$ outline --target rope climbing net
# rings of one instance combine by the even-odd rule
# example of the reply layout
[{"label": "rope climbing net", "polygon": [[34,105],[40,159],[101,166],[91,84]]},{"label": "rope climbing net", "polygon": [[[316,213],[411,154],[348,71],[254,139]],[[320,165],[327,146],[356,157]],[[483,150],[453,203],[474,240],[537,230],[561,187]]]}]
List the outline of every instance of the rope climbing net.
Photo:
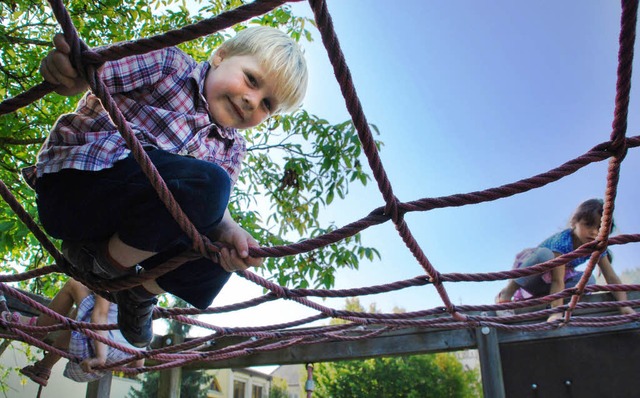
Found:
[{"label": "rope climbing net", "polygon": [[[268,292],[257,298],[227,306],[211,307],[203,311],[192,308],[155,308],[154,317],[170,319],[209,330],[210,334],[175,345],[146,351],[129,349],[98,335],[95,330],[116,329],[117,325],[101,325],[79,322],[56,313],[7,284],[62,271],[80,280],[92,290],[103,294],[133,287],[170,271],[178,265],[169,263],[145,273],[100,285],[73,274],[65,259],[1,180],[0,193],[3,198],[55,260],[55,264],[15,275],[0,275],[0,291],[59,321],[58,326],[31,326],[0,320],[1,337],[19,340],[72,360],[78,359],[35,337],[39,332],[72,329],[128,353],[132,356],[108,368],[125,372],[137,373],[183,366],[192,362],[225,360],[258,352],[277,350],[296,345],[331,341],[368,339],[395,330],[407,328],[463,329],[487,326],[505,330],[548,330],[569,324],[576,327],[605,327],[637,321],[640,315],[573,316],[574,310],[584,308],[613,309],[624,306],[640,306],[640,300],[612,302],[580,302],[585,294],[596,292],[639,291],[640,285],[587,285],[601,254],[610,246],[639,242],[640,234],[627,234],[610,237],[608,228],[603,227],[595,240],[567,254],[529,268],[489,273],[441,273],[432,265],[404,219],[404,214],[492,201],[529,191],[559,180],[593,163],[609,160],[602,225],[611,225],[621,165],[629,149],[640,146],[640,136],[626,137],[638,1],[622,1],[615,107],[612,130],[608,139],[582,155],[544,173],[515,182],[481,191],[402,202],[397,199],[384,168],[357,94],[324,0],[309,0],[317,25],[363,149],[385,204],[365,217],[326,234],[286,246],[251,248],[250,255],[260,257],[282,257],[309,252],[352,236],[370,227],[391,221],[408,249],[422,268],[423,275],[382,285],[340,290],[306,289],[287,289],[248,271],[238,272],[240,276],[264,288]],[[131,151],[169,211],[192,241],[193,249],[213,260],[220,247],[200,234],[182,211],[125,120],[96,71],[102,63],[175,45],[210,34],[271,11],[288,2],[284,0],[259,0],[189,26],[152,37],[91,49],[80,38],[61,0],[49,0],[52,10],[72,48],[72,60],[112,118]],[[504,280],[543,273],[582,256],[591,256],[578,286],[545,297],[503,304],[454,306],[445,287],[445,282],[480,282]],[[314,302],[309,298],[350,297],[391,292],[415,286],[433,286],[443,304],[434,308],[405,313],[367,313],[339,310]],[[285,298],[316,311],[316,315],[290,322],[261,327],[223,328],[189,316],[195,315],[227,313]],[[10,113],[39,99],[54,89],[54,85],[44,82],[0,104],[0,114]],[[201,346],[211,341],[233,336],[246,337],[242,342],[217,349],[199,350]],[[134,369],[122,367],[125,363],[138,358],[153,359],[158,364]],[[338,318],[348,321],[344,324],[325,326],[301,327],[327,318]],[[515,315],[500,317],[485,314],[493,311],[525,308],[533,310]],[[549,309],[544,306],[560,298],[570,300],[565,305]],[[564,319],[546,323],[546,318],[554,312],[564,312]]]}]

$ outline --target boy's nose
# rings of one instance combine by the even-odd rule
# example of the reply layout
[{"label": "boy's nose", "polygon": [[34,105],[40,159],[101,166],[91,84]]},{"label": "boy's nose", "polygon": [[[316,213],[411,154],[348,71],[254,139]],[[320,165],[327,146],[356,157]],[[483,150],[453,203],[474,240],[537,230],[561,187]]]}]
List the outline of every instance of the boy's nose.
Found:
[{"label": "boy's nose", "polygon": [[252,110],[256,108],[257,104],[257,98],[258,96],[254,93],[250,92],[243,94],[243,107],[247,110]]}]

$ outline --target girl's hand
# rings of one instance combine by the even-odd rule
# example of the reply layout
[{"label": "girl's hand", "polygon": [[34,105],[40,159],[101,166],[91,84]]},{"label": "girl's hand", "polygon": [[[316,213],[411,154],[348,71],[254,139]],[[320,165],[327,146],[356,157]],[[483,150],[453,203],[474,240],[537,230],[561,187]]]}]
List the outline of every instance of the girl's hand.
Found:
[{"label": "girl's hand", "polygon": [[95,367],[104,365],[106,361],[104,358],[99,358],[93,357],[95,358],[88,358],[82,361],[80,364],[82,370],[87,373],[93,373]]},{"label": "girl's hand", "polygon": [[69,45],[62,34],[56,34],[53,41],[55,49],[49,52],[45,58],[41,61],[40,72],[45,81],[59,86],[54,90],[59,94],[67,96],[75,95],[87,90],[88,86],[87,82],[81,77],[71,63],[70,56],[71,49]]},{"label": "girl's hand", "polygon": [[560,312],[562,313],[555,313],[549,316],[547,320],[548,323],[552,323],[558,320],[559,320],[563,319],[564,313]]},{"label": "girl's hand", "polygon": [[631,315],[636,313],[634,309],[630,307],[626,306],[624,307],[622,307],[619,309],[621,314],[626,315]]}]

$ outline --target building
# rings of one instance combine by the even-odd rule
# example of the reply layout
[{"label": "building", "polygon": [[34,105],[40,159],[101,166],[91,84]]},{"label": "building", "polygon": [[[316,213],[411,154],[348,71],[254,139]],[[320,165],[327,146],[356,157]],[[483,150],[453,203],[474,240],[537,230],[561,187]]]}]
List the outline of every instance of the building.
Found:
[{"label": "building", "polygon": [[[207,393],[207,398],[268,398],[272,376],[251,369],[241,368],[230,369],[209,370],[205,371],[214,376]],[[37,396],[39,385],[18,373],[19,369],[29,364],[27,352],[35,353],[35,349],[22,343],[13,341],[0,355],[0,377],[7,370],[6,379],[0,379],[0,395],[6,398],[14,398],[33,397]],[[67,359],[62,359],[54,367],[47,386],[42,391],[41,398],[85,398],[87,394],[87,383],[78,383],[64,377],[63,372]],[[111,397],[118,398],[126,397],[131,388],[139,390],[142,384],[138,377],[134,378],[128,378],[113,376],[111,384]],[[35,354],[40,357],[40,353]]]}]

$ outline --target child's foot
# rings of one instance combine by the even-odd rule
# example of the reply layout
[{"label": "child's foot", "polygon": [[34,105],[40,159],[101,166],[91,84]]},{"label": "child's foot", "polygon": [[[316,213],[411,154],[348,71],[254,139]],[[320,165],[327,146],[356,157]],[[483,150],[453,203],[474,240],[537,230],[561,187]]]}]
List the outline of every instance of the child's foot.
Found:
[{"label": "child's foot", "polygon": [[153,309],[158,300],[154,296],[148,297],[142,297],[134,291],[135,288],[114,292],[114,296],[115,300],[118,305],[118,323],[120,331],[128,342],[136,347],[142,348],[148,346],[153,337],[152,324]]},{"label": "child's foot", "polygon": [[31,326],[35,326],[37,321],[37,317],[30,317],[24,316],[17,312],[3,311],[0,315],[0,317],[6,322],[18,323]]},{"label": "child's foot", "polygon": [[25,367],[20,370],[20,374],[21,373],[36,383],[42,386],[47,386],[48,380],[51,374],[51,370],[39,365],[37,361],[34,365],[30,365]]},{"label": "child's foot", "polygon": [[[15,323],[31,326],[37,326],[37,321],[38,317],[30,317],[22,315],[18,312],[2,311],[0,314],[0,319],[6,322]],[[29,334],[34,337],[39,338],[46,336],[47,332],[37,332],[26,330],[25,332]]]},{"label": "child's foot", "polygon": [[99,243],[89,242],[63,241],[62,246],[62,252],[64,256],[70,264],[82,277],[106,279],[111,279],[135,273],[134,267],[126,268],[113,264],[106,256],[106,242]]}]

